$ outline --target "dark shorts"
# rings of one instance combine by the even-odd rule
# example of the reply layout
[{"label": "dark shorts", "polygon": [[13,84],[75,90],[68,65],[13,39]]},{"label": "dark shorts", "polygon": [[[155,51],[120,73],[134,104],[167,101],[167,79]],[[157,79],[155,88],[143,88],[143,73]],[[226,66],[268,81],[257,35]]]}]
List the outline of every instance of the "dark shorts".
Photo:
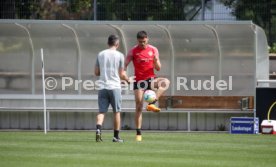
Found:
[{"label": "dark shorts", "polygon": [[151,83],[154,79],[155,78],[150,78],[146,80],[141,80],[137,82],[134,82],[133,85],[133,89],[136,90],[138,89],[151,90]]},{"label": "dark shorts", "polygon": [[111,90],[105,89],[101,89],[103,90],[99,90],[98,94],[98,98],[99,112],[103,113],[107,112],[110,104],[111,104],[114,113],[115,112],[120,112],[121,110],[122,97],[121,94],[121,89],[115,89]]}]

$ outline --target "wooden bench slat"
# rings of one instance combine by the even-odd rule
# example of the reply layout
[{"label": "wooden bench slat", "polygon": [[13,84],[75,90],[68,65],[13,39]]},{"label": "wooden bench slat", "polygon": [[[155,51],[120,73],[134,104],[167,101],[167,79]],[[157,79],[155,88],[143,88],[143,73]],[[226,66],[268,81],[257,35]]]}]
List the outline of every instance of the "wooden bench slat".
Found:
[{"label": "wooden bench slat", "polygon": [[241,109],[241,100],[244,98],[248,98],[248,109],[253,109],[254,107],[254,97],[252,96],[162,96],[159,100],[159,107],[161,108],[165,108],[169,107],[174,108],[189,108],[194,109],[192,108],[203,109]]}]

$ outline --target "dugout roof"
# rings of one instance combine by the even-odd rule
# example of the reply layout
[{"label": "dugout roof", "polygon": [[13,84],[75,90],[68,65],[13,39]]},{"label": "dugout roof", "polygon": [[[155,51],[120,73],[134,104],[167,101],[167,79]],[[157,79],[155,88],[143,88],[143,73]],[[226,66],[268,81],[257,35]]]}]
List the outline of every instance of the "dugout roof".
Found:
[{"label": "dugout roof", "polygon": [[[162,70],[156,73],[160,76],[167,77],[171,82],[171,86],[165,95],[228,96],[254,96],[256,85],[256,79],[268,79],[268,70],[269,66],[268,57],[267,40],[264,31],[258,26],[249,21],[237,21],[203,22],[199,21],[195,22],[171,21],[166,22],[162,21],[76,21],[0,20],[0,94],[41,94],[42,90],[40,49],[43,48],[45,61],[45,73],[46,77],[54,77],[58,82],[57,89],[50,91],[49,89],[46,94],[68,94],[72,95],[89,94],[96,94],[96,90],[86,90],[81,83],[76,83],[62,91],[62,77],[70,77],[75,80],[82,81],[88,80],[95,81],[98,79],[93,75],[94,66],[96,58],[98,52],[106,48],[107,38],[110,34],[118,34],[121,38],[121,45],[119,50],[125,54],[132,46],[136,44],[136,33],[141,30],[147,31],[149,36],[149,42],[159,49],[162,66]],[[202,87],[204,81],[208,80],[212,81],[212,76],[215,83],[220,80],[224,80],[229,83],[230,75],[232,78],[232,89],[222,90],[204,90]],[[183,82],[183,78],[186,78],[188,90],[177,82]],[[132,65],[128,70],[129,76],[133,75]],[[134,92],[126,90],[122,94],[131,94]],[[200,83],[202,90],[197,90],[193,88],[199,89]]]}]

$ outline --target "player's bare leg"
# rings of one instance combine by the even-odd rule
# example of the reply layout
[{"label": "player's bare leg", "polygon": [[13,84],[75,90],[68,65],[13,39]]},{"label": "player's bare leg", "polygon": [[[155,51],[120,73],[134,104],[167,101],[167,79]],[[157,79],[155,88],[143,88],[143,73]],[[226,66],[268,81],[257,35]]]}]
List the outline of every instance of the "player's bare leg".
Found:
[{"label": "player's bare leg", "polygon": [[143,101],[143,95],[144,91],[141,89],[136,89],[138,90],[134,90],[135,97],[136,109],[135,114],[135,118],[136,134],[136,141],[142,141],[141,129],[142,123],[142,117]]},{"label": "player's bare leg", "polygon": [[105,114],[103,113],[98,113],[96,122],[98,125],[102,125],[102,124],[104,120]]},{"label": "player's bare leg", "polygon": [[96,142],[101,142],[102,141],[101,134],[101,128],[104,120],[105,114],[103,113],[98,113],[96,120]]},{"label": "player's bare leg", "polygon": [[120,112],[115,112],[114,115],[113,120],[114,118],[114,130],[120,130],[120,120],[121,122],[120,116]]},{"label": "player's bare leg", "polygon": [[113,142],[124,142],[122,141],[124,140],[120,139],[119,134],[121,123],[121,119],[120,112],[114,112],[113,116],[114,124],[114,135]]},{"label": "player's bare leg", "polygon": [[154,91],[156,91],[157,100],[163,95],[165,91],[169,88],[170,82],[167,78],[155,78],[152,83],[153,83],[152,87]]},{"label": "player's bare leg", "polygon": [[148,105],[147,108],[148,111],[159,112],[160,112],[161,109],[156,106],[155,103],[158,101],[159,97],[163,95],[165,91],[169,88],[170,81],[168,79],[164,78],[156,78],[151,82],[152,86],[151,84],[152,91],[153,89],[156,93],[156,100]]}]

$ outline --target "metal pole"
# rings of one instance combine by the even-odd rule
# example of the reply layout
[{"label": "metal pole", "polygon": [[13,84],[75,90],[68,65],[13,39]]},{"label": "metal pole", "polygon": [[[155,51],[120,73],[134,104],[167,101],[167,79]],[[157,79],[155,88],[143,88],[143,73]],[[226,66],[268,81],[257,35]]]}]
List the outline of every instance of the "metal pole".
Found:
[{"label": "metal pole", "polygon": [[16,23],[14,24],[18,26],[21,28],[25,31],[26,31],[27,34],[29,39],[31,54],[31,62],[30,60],[31,68],[31,72],[30,70],[31,76],[31,90],[32,94],[35,94],[35,58],[34,47],[30,32],[29,31],[26,27],[20,24]]},{"label": "metal pole", "polygon": [[215,0],[211,0],[212,2],[211,1],[212,5],[212,17],[211,15],[213,21],[214,20],[215,20],[214,16],[215,10]]},{"label": "metal pole", "polygon": [[43,48],[41,48],[41,53],[42,69],[42,78],[43,94],[43,101],[44,117],[44,133],[47,134],[47,121],[46,106],[46,101],[45,86],[45,80],[44,75],[45,77],[44,70],[44,61]]},{"label": "metal pole", "polygon": [[[217,29],[209,25],[205,25],[205,27],[209,28],[214,34],[217,41],[218,48],[219,62],[218,61],[219,65],[218,68],[218,72],[219,80],[222,80],[222,52],[220,40],[218,32],[215,30]],[[219,95],[222,95],[222,91],[220,89],[219,91]]]},{"label": "metal pole", "polygon": [[205,0],[201,0],[201,12],[202,10],[201,15],[201,20],[205,20]]},{"label": "metal pole", "polygon": [[[78,82],[79,80],[80,82],[82,78],[81,75],[81,63],[82,59],[81,58],[81,51],[80,44],[77,32],[76,31],[76,30],[68,25],[64,24],[61,24],[65,27],[69,29],[73,32],[75,39],[77,47],[77,72]],[[79,82],[78,85],[78,94],[81,94],[82,92],[81,83]]]},{"label": "metal pole", "polygon": [[169,40],[170,46],[171,62],[171,79],[170,77],[171,81],[171,96],[175,95],[175,85],[174,87],[175,83],[174,79],[175,75],[175,51],[173,43],[173,40],[170,32],[168,28],[164,26],[160,25],[156,25],[159,27],[160,27],[166,32],[168,40]]},{"label": "metal pole", "polygon": [[190,132],[191,130],[191,114],[189,110],[187,113],[187,131]]},{"label": "metal pole", "polygon": [[93,9],[94,17],[94,21],[98,20],[97,19],[97,0],[94,0]]}]

